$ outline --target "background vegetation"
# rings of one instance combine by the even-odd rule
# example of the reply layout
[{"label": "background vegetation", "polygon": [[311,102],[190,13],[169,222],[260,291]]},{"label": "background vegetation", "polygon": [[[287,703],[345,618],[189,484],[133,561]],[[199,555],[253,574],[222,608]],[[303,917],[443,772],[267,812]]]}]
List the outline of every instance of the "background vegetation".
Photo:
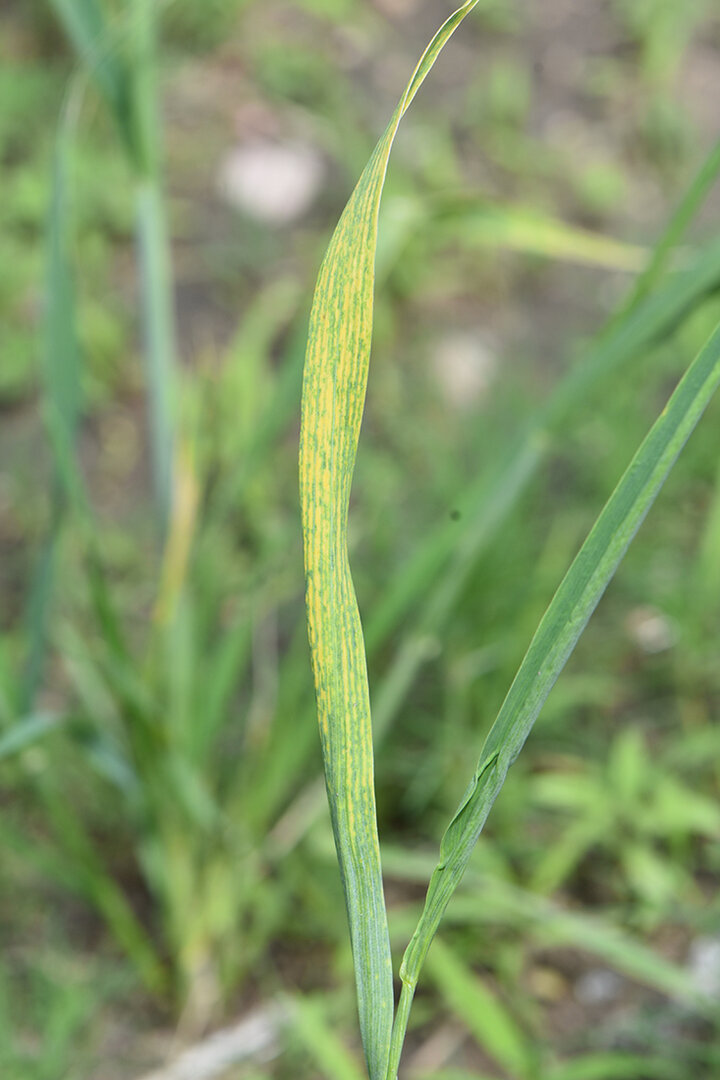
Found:
[{"label": "background vegetation", "polygon": [[[329,233],[429,34],[450,8],[421,0],[171,3],[156,10],[145,3],[37,3],[7,3],[0,15],[1,335],[0,636],[0,914],[5,942],[0,978],[0,1063],[12,1079],[131,1078],[259,1008],[269,1034],[265,1051],[228,1067],[225,1076],[360,1076],[352,977],[341,892],[324,801],[303,613],[296,456],[300,378],[311,289]],[[377,785],[392,936],[403,942],[413,926],[441,833],[536,623],[571,558],[678,376],[720,316],[717,196],[711,194],[628,329],[618,318],[667,216],[714,145],[720,72],[720,22],[712,4],[633,0],[577,5],[485,0],[448,48],[400,131],[383,210],[373,366],[351,516],[353,564],[367,632],[378,744]],[[719,1056],[720,938],[718,934],[720,517],[717,401],[696,433],[551,698],[526,753],[513,770],[431,958],[409,1037],[406,1073],[531,1078],[716,1076]],[[542,450],[489,503],[485,494],[543,401],[550,401]],[[103,33],[83,37],[81,18],[104,12]]]}]

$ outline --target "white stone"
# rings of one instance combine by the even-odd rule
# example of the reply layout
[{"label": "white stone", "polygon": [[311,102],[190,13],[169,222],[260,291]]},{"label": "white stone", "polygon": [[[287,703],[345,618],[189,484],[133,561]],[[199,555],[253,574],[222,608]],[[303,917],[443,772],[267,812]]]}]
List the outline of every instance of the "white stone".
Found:
[{"label": "white stone", "polygon": [[470,408],[486,396],[497,371],[497,359],[495,354],[484,340],[478,334],[457,331],[448,335],[438,343],[432,361],[435,378],[448,403],[457,409],[462,410]]},{"label": "white stone", "polygon": [[643,606],[633,609],[629,614],[627,620],[628,631],[638,646],[647,654],[659,653],[669,649],[677,642],[677,631],[675,626],[669,618],[657,609]]},{"label": "white stone", "polygon": [[575,983],[574,989],[576,998],[581,1004],[590,1005],[608,1004],[617,999],[622,989],[623,979],[616,973],[606,969],[591,969],[579,977]]},{"label": "white stone", "polygon": [[257,219],[272,225],[288,224],[300,218],[310,207],[320,191],[324,176],[323,162],[317,151],[309,145],[297,142],[278,142],[267,139],[256,138],[232,149],[226,156],[219,169],[218,184],[220,194],[232,206]]},{"label": "white stone", "polygon": [[692,979],[698,991],[703,994],[713,998],[720,998],[720,937],[703,936],[696,939],[691,943],[688,956],[688,968]]}]

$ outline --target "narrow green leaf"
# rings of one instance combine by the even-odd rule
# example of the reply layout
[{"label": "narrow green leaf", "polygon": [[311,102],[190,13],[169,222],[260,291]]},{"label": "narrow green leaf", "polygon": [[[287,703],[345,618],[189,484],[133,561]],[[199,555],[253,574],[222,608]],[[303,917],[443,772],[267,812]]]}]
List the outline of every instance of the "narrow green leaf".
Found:
[{"label": "narrow green leaf", "polygon": [[322,1075],[330,1080],[362,1080],[363,1071],[358,1061],[352,1055],[333,1029],[332,1023],[322,1000],[317,996],[312,997],[297,997],[289,1003],[294,1032],[314,1059]]},{"label": "narrow green leaf", "polygon": [[449,235],[455,237],[464,247],[491,246],[542,257],[634,273],[641,270],[648,256],[643,248],[571,225],[559,219],[526,207],[494,204],[486,200],[466,198],[440,204],[435,211],[435,217],[431,224],[440,226],[445,243]]},{"label": "narrow green leaf", "polygon": [[372,324],[374,271],[379,205],[391,149],[399,123],[447,40],[477,2],[468,0],[439,30],[424,53],[390,123],[377,146],[340,219],[319,274],[311,316],[304,378],[300,455],[300,481],[306,574],[308,620],[327,790],[347,906],[356,977],[361,1034],[371,1080],[383,1078],[388,1057],[393,1008],[392,971],[376,824],[370,706],[362,629],[347,557],[347,510],[367,380]]},{"label": "narrow green leaf", "polygon": [[45,419],[54,457],[54,472],[49,523],[46,536],[35,567],[27,607],[28,651],[17,704],[20,712],[31,711],[42,674],[45,656],[48,620],[52,596],[57,549],[68,503],[74,498],[81,483],[74,448],[80,412],[81,392],[81,360],[76,319],[75,294],[68,236],[70,213],[68,193],[68,180],[71,128],[66,111],[61,118],[54,146],[51,197],[47,226],[46,272],[41,371]]},{"label": "narrow green leaf", "polygon": [[159,527],[163,540],[171,527],[176,493],[175,458],[178,450],[176,434],[176,385],[177,351],[171,251],[161,172],[161,136],[158,109],[157,76],[157,35],[158,13],[151,0],[132,0],[128,8],[132,31],[132,53],[128,84],[128,92],[132,105],[131,122],[137,184],[135,193],[139,265],[141,272],[141,292],[154,490]]},{"label": "narrow green leaf", "polygon": [[116,35],[111,33],[103,8],[97,0],[50,0],[51,5],[67,36],[92,77],[110,109],[129,151],[134,154],[129,92],[130,85],[127,66],[117,47]]},{"label": "narrow green leaf", "polygon": [[644,248],[579,227],[529,207],[494,202],[482,197],[460,195],[436,198],[404,196],[386,200],[380,221],[380,233],[376,271],[377,278],[380,282],[400,260],[414,236],[421,233],[428,237],[432,247],[447,246],[449,240],[468,248],[483,247],[503,249],[545,258],[635,273],[645,265],[649,253]]},{"label": "narrow green leaf", "polygon": [[676,459],[720,382],[720,327],[686,373],[617,486],[556,593],[534,637],[483,748],[479,765],[443,838],[439,862],[431,878],[421,919],[405,954],[401,968],[404,996],[410,1000],[422,965],[447,903],[462,877],[473,848],[510,767],[518,755],[543,704]]},{"label": "narrow green leaf", "polygon": [[48,422],[56,457],[62,461],[71,455],[80,407],[80,351],[75,313],[75,296],[69,244],[69,218],[68,179],[70,148],[70,126],[64,116],[60,121],[54,149],[52,180],[52,194],[47,231],[47,271],[43,336],[43,375],[46,392]]},{"label": "narrow green leaf", "polygon": [[720,141],[716,141],[686,191],[658,241],[643,272],[636,281],[626,303],[624,310],[630,310],[654,289],[664,272],[672,254],[715,183],[720,169]]},{"label": "narrow green leaf", "polygon": [[175,407],[176,358],[175,319],[170,248],[160,172],[160,146],[156,84],[156,47],[157,13],[151,0],[134,0],[126,6],[122,50],[118,47],[119,35],[99,0],[50,0],[68,38],[105,99],[119,131],[127,157],[134,174],[139,264],[142,276],[141,291],[153,480],[159,528],[164,537],[172,514],[175,443]]},{"label": "narrow green leaf", "polygon": [[167,972],[153,942],[130,906],[121,888],[107,872],[95,845],[69,803],[66,792],[57,792],[49,782],[42,782],[37,786],[54,836],[47,840],[34,836],[29,844],[27,832],[15,830],[11,822],[4,821],[1,837],[41,872],[92,903],[100,912],[117,942],[128,955],[148,989],[153,993],[164,995],[168,988]]},{"label": "narrow green leaf", "polygon": [[175,497],[176,417],[177,343],[171,250],[161,172],[161,137],[158,107],[157,78],[157,52],[158,12],[151,0],[131,0],[127,10],[131,21],[132,53],[128,79],[128,94],[131,104],[131,133],[137,184],[135,193],[139,264],[141,272],[141,292],[153,475],[156,507],[161,537],[171,528]]},{"label": "narrow green leaf", "polygon": [[45,713],[37,713],[18,720],[0,737],[0,761],[19,753],[40,740],[47,734],[58,728],[62,721],[55,714]]}]

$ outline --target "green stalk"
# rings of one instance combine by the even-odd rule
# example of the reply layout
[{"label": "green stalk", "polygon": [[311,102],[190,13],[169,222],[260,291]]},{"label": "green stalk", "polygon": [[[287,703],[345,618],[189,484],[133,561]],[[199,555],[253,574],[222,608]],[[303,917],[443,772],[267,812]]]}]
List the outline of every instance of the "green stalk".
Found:
[{"label": "green stalk", "polygon": [[396,1080],[405,1039],[417,981],[406,977],[401,983],[401,992],[395,1016],[392,1030],[386,1080]]}]

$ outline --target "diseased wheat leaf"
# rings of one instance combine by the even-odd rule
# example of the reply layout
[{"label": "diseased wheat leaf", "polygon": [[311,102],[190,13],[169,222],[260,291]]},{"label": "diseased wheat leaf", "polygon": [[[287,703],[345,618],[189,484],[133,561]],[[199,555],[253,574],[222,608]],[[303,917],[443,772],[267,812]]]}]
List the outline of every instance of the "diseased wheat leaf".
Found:
[{"label": "diseased wheat leaf", "polygon": [[[431,877],[425,908],[401,965],[403,991],[391,1034],[393,1003],[391,964],[377,834],[373,778],[372,736],[364,641],[347,555],[347,517],[351,483],[365,395],[370,348],[378,211],[389,155],[401,119],[446,41],[476,3],[467,2],[445,23],[426,51],[339,222],[320,271],[311,318],[304,379],[300,466],[309,630],[327,789],[337,852],[345,890],[356,975],[361,1032],[371,1080],[395,1077],[418,973],[450,897],[459,882],[485,819],[551,688],[680,451],[720,380],[720,331],[689,370],[608,503],[548,609],[486,743],[480,763],[442,842],[440,863]],[[552,428],[567,401],[562,393],[546,411],[546,425]],[[622,326],[620,348],[632,343],[632,328]],[[573,383],[584,383],[587,373],[579,372]],[[681,290],[673,286],[673,299],[679,304]]]},{"label": "diseased wheat leaf", "polygon": [[311,316],[304,378],[300,455],[300,480],[306,574],[308,622],[327,790],[347,906],[356,977],[361,1034],[371,1080],[379,1080],[386,1072],[393,1012],[392,969],[378,845],[373,774],[372,734],[365,654],[361,624],[347,557],[347,516],[350,489],[365,395],[372,328],[374,272],[379,205],[390,153],[399,123],[446,42],[477,1],[468,0],[440,29],[424,53],[336,228],[319,274]]}]

